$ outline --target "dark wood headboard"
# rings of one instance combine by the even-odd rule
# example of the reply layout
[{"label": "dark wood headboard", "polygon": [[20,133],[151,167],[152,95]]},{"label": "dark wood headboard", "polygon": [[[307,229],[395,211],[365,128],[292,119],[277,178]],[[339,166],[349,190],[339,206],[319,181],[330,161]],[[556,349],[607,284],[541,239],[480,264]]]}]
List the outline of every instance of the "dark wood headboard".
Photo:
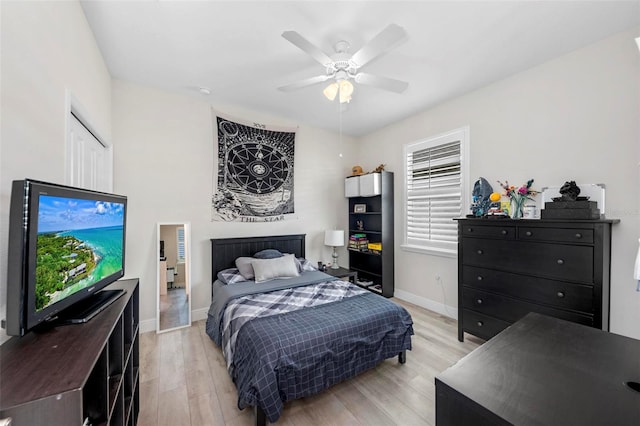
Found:
[{"label": "dark wood headboard", "polygon": [[290,235],[257,237],[227,238],[211,239],[212,273],[212,282],[216,280],[218,272],[225,269],[235,267],[235,259],[242,256],[251,257],[257,252],[266,249],[276,249],[284,253],[293,253],[297,257],[305,257],[305,234]]}]

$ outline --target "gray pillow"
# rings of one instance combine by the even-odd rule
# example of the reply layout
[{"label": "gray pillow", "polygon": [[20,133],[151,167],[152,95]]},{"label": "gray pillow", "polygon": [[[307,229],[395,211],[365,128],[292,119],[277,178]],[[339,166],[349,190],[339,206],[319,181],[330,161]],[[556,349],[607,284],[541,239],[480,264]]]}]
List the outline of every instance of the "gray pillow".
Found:
[{"label": "gray pillow", "polygon": [[257,259],[270,259],[282,257],[283,255],[279,250],[273,249],[266,249],[255,253],[253,257]]},{"label": "gray pillow", "polygon": [[232,284],[240,282],[244,282],[248,281],[238,272],[240,271],[236,268],[229,268],[218,272],[217,276],[218,280],[224,284]]},{"label": "gray pillow", "polygon": [[251,263],[254,259],[250,257],[238,257],[235,262],[236,266],[240,273],[245,279],[249,280],[253,279],[255,274],[253,267]]},{"label": "gray pillow", "polygon": [[256,283],[266,282],[267,281],[278,278],[289,278],[298,276],[299,274],[294,255],[290,254],[276,258],[268,259],[252,259],[252,265],[254,270]]}]

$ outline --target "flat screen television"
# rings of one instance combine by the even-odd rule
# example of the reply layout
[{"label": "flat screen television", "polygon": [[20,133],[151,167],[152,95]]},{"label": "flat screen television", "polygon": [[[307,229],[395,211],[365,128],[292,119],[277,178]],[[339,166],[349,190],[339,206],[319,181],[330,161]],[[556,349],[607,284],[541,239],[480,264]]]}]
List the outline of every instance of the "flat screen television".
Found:
[{"label": "flat screen television", "polygon": [[48,324],[86,322],[121,295],[121,291],[101,289],[124,276],[127,197],[33,180],[26,179],[13,182],[10,204],[6,328],[9,335],[22,336],[31,330]]}]

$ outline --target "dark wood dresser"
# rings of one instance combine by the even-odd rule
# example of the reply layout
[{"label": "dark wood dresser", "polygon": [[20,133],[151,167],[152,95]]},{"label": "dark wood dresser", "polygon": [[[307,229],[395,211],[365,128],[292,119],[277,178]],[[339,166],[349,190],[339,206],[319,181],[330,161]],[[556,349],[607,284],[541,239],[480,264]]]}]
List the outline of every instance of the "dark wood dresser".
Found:
[{"label": "dark wood dresser", "polygon": [[474,218],[459,219],[458,226],[458,340],[463,341],[466,332],[487,340],[530,312],[535,312],[606,330],[609,326],[609,291],[611,226],[619,220],[524,220]]},{"label": "dark wood dresser", "polygon": [[0,419],[12,418],[11,426],[78,426],[83,425],[136,426],[139,410],[139,300],[138,279],[124,279],[109,285],[107,289],[121,289],[127,292],[86,323],[55,327],[45,332],[30,332],[21,338],[13,337],[0,347]]},{"label": "dark wood dresser", "polygon": [[478,348],[436,377],[436,422],[437,426],[534,425],[599,425],[636,426],[640,418],[640,341],[535,313],[530,313],[493,339]]}]

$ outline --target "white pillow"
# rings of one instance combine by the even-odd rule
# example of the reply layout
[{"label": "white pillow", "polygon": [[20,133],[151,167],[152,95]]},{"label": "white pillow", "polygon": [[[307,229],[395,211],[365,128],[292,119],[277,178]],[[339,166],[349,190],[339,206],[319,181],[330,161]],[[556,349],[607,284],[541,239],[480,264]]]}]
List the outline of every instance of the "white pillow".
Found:
[{"label": "white pillow", "polygon": [[253,259],[251,262],[255,275],[255,282],[259,283],[271,280],[277,278],[288,278],[295,277],[299,275],[298,269],[294,259],[296,259],[292,253],[278,258],[266,259]]}]

